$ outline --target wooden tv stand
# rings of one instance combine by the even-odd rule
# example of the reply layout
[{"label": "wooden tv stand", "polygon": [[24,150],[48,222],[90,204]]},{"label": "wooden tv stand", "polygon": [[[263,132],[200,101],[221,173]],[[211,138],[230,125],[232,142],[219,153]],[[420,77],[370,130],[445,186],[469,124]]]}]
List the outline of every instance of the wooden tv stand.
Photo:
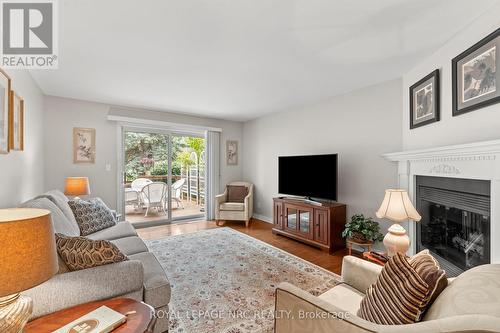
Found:
[{"label": "wooden tv stand", "polygon": [[339,203],[314,203],[294,198],[278,197],[273,199],[273,234],[279,234],[308,244],[322,249],[331,253],[345,248],[345,241],[341,235],[346,223],[346,205]]}]

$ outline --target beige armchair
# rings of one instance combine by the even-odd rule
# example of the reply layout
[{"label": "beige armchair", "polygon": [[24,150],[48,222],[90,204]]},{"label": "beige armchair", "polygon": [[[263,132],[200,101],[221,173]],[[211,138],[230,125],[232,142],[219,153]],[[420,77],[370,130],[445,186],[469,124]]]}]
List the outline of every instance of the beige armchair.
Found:
[{"label": "beige armchair", "polygon": [[246,182],[233,182],[228,185],[241,186],[246,186],[248,189],[248,194],[244,199],[244,203],[227,202],[227,187],[224,192],[224,193],[216,196],[215,203],[215,212],[216,224],[219,225],[220,221],[229,220],[245,221],[246,228],[248,226],[251,218],[253,214],[253,184]]},{"label": "beige armchair", "polygon": [[288,283],[281,283],[278,287],[276,293],[276,308],[275,333],[330,332],[340,333],[355,332],[395,332],[418,333],[455,332],[500,332],[500,284],[498,280],[500,273],[500,265],[484,265],[468,270],[455,279],[450,279],[448,287],[439,295],[425,315],[421,322],[408,325],[379,325],[364,320],[356,315],[365,292],[377,279],[382,267],[362,259],[347,255],[343,260],[342,273],[342,283],[317,297]]}]

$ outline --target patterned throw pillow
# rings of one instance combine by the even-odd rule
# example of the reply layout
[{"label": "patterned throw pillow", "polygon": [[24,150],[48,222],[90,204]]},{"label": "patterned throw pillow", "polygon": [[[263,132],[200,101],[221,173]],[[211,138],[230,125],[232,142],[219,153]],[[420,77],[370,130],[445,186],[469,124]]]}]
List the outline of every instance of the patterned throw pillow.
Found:
[{"label": "patterned throw pillow", "polygon": [[69,237],[62,234],[56,234],[56,244],[58,253],[61,259],[66,265],[70,271],[75,271],[128,260],[128,258],[120,251],[116,245],[106,240],[92,240],[85,237]]},{"label": "patterned throw pillow", "polygon": [[70,207],[71,207],[82,236],[85,236],[110,227],[116,225],[116,220],[111,210],[99,198],[95,198],[88,201],[80,199],[67,201]]},{"label": "patterned throw pillow", "polygon": [[248,194],[248,189],[246,186],[234,185],[228,185],[227,188],[227,202],[238,203],[243,203],[245,198]]},{"label": "patterned throw pillow", "polygon": [[377,281],[368,289],[358,312],[358,316],[366,320],[383,325],[399,325],[415,323],[421,320],[424,313],[438,295],[443,291],[447,284],[446,274],[439,266],[436,260],[427,251],[423,251],[408,259],[404,254],[397,253],[387,262],[381,272]]}]

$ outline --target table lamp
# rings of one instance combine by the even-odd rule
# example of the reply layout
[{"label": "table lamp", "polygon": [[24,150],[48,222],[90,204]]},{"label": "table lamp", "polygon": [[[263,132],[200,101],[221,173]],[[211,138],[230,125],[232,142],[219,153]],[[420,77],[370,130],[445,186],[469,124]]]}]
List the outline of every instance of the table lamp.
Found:
[{"label": "table lamp", "polygon": [[68,196],[72,196],[75,198],[73,199],[78,199],[78,196],[85,195],[89,195],[90,193],[89,179],[86,177],[67,177],[65,181],[65,191],[64,193]]},{"label": "table lamp", "polygon": [[32,312],[32,298],[20,295],[21,292],[36,286],[46,281],[58,272],[58,263],[54,233],[50,216],[50,211],[42,209],[19,208],[0,209],[0,308],[0,332],[22,332],[23,328],[30,317]]},{"label": "table lamp", "polygon": [[389,189],[386,190],[384,199],[379,209],[376,213],[377,218],[386,218],[394,222],[395,222],[388,230],[388,232],[384,238],[383,242],[387,250],[389,258],[398,252],[405,254],[410,247],[410,238],[406,235],[406,231],[399,223],[409,220],[421,221],[421,217],[412,204],[410,199],[406,190],[398,189]]}]

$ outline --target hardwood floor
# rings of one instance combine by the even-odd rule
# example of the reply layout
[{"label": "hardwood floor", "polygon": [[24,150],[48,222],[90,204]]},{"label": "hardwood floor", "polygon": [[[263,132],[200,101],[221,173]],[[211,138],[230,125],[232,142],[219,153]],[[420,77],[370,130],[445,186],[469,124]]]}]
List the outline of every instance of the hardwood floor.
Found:
[{"label": "hardwood floor", "polygon": [[[282,236],[271,234],[272,224],[261,221],[253,218],[248,228],[246,228],[243,222],[228,221],[223,227],[228,227],[246,234],[315,264],[339,275],[341,271],[342,258],[347,254],[347,250],[338,251],[331,255],[313,247]],[[144,239],[157,239],[180,234],[191,233],[207,229],[218,228],[214,221],[196,221],[191,222],[146,228],[137,229],[139,236]]]}]

